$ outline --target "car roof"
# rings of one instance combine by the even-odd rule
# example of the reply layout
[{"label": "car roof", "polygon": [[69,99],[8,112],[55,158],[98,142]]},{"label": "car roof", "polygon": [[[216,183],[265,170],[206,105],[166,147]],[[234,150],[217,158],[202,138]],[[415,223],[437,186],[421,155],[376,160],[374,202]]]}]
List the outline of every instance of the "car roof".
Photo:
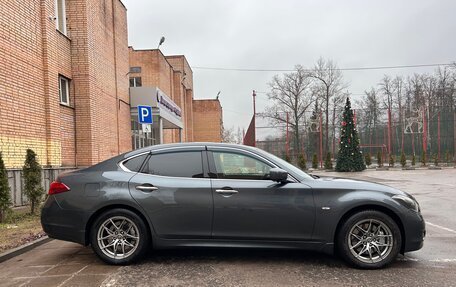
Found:
[{"label": "car roof", "polygon": [[179,148],[190,147],[228,147],[237,148],[241,149],[255,151],[259,149],[252,147],[244,145],[235,144],[227,143],[203,142],[186,142],[184,143],[179,143],[163,144],[150,146],[139,149],[126,153],[124,157],[127,158],[139,154],[149,152],[156,150],[167,149]]}]

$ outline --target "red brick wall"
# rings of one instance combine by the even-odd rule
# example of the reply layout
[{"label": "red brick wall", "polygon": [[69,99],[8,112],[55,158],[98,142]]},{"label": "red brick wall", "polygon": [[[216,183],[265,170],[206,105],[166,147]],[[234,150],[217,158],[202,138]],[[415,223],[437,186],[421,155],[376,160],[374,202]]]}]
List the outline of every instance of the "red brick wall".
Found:
[{"label": "red brick wall", "polygon": [[[86,166],[131,149],[129,101],[128,94],[128,55],[126,9],[119,0],[66,0],[68,37],[57,31],[55,21],[55,0],[32,1],[10,0],[0,4],[0,15],[8,15],[0,18],[0,148],[3,151],[7,167],[21,167],[26,148],[32,148],[37,152],[39,160],[43,165]],[[70,107],[60,105],[58,90],[58,75],[63,75],[71,80],[71,96]]]},{"label": "red brick wall", "polygon": [[193,100],[193,133],[194,141],[201,142],[221,142],[222,124],[222,109],[219,100]]}]

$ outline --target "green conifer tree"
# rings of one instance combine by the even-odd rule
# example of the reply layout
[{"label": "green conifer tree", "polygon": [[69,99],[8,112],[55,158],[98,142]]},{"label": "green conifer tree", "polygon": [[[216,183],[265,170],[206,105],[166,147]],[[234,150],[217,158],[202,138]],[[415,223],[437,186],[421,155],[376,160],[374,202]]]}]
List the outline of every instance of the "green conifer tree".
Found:
[{"label": "green conifer tree", "polygon": [[333,166],[331,157],[331,153],[329,152],[328,151],[324,164],[324,168],[328,170],[333,169]]},{"label": "green conifer tree", "polygon": [[6,215],[10,210],[11,203],[10,188],[8,182],[8,177],[6,168],[2,157],[2,153],[0,151],[0,223],[4,221]]},{"label": "green conifer tree", "polygon": [[402,153],[401,155],[400,162],[402,167],[405,167],[406,165],[406,158],[405,153]]},{"label": "green conifer tree", "polygon": [[377,153],[377,163],[378,167],[382,167],[383,165],[383,156],[381,152],[379,150]]},{"label": "green conifer tree", "polygon": [[365,164],[369,167],[372,163],[371,155],[372,154],[368,153],[366,154],[365,155]]},{"label": "green conifer tree", "polygon": [[306,162],[307,162],[306,157],[307,156],[303,153],[300,153],[302,154],[299,154],[298,159],[298,167],[303,170],[307,169]]},{"label": "green conifer tree", "polygon": [[314,153],[312,159],[312,167],[313,169],[317,169],[318,167],[318,158],[316,153]]},{"label": "green conifer tree", "polygon": [[395,161],[395,156],[391,154],[389,156],[389,167],[394,167]]},{"label": "green conifer tree", "polygon": [[366,168],[363,158],[362,154],[359,148],[359,140],[357,131],[355,125],[353,112],[349,98],[347,98],[344,112],[341,130],[340,146],[336,166],[336,170],[340,172],[361,171]]},{"label": "green conifer tree", "polygon": [[421,162],[423,166],[426,166],[426,153],[423,149],[421,156],[420,162]]},{"label": "green conifer tree", "polygon": [[26,159],[24,163],[23,169],[24,185],[24,192],[27,197],[30,201],[31,207],[31,213],[35,215],[36,208],[40,203],[42,197],[44,193],[44,189],[41,185],[42,181],[41,175],[42,169],[37,160],[35,152],[31,149],[27,149]]}]

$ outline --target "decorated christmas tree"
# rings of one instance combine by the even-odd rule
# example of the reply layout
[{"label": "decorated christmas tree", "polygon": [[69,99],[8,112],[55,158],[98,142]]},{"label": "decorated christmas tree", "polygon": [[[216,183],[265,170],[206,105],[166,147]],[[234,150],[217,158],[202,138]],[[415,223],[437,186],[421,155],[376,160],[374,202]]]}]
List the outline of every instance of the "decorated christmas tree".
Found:
[{"label": "decorated christmas tree", "polygon": [[340,146],[336,166],[336,171],[343,172],[361,171],[366,168],[363,160],[363,156],[359,148],[359,140],[356,128],[355,126],[353,110],[351,108],[351,104],[349,98],[347,98],[341,126]]}]

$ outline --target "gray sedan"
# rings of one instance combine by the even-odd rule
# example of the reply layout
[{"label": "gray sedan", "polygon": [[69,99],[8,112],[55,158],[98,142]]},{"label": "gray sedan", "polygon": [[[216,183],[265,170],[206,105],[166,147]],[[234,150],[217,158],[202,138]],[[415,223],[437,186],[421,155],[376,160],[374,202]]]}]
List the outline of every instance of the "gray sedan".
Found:
[{"label": "gray sedan", "polygon": [[425,233],[425,226],[418,203],[411,195],[391,187],[368,182],[334,178],[319,178],[308,174],[285,161],[259,149],[238,145],[207,143],[189,143],[153,146],[120,155],[85,169],[60,175],[51,185],[48,196],[43,208],[41,221],[44,230],[50,237],[92,246],[93,250],[101,259],[110,264],[128,264],[139,259],[151,248],[158,249],[188,247],[298,248],[338,254],[351,265],[361,268],[381,268],[393,261],[398,254],[421,249]]}]

